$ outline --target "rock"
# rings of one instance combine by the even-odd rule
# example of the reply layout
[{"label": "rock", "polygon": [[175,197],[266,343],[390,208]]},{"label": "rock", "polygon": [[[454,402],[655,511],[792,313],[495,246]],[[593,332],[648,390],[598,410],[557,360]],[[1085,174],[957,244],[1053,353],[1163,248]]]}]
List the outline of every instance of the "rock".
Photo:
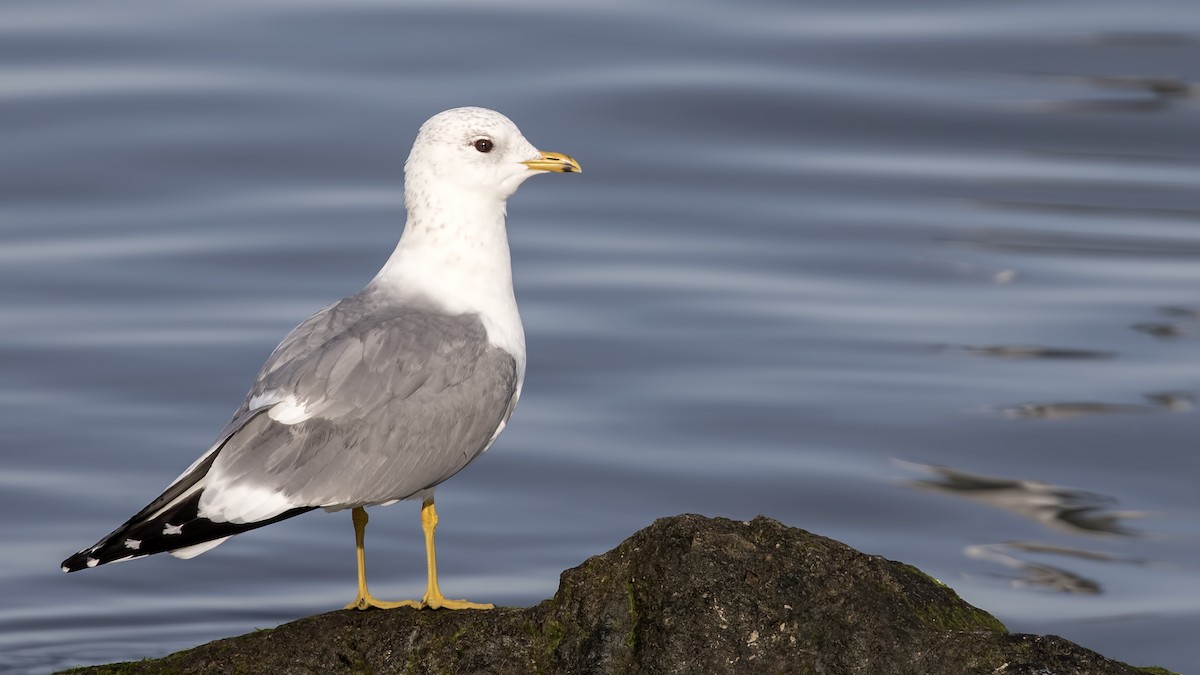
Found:
[{"label": "rock", "polygon": [[610,551],[563,573],[556,596],[532,608],[478,611],[336,611],[295,621],[273,629],[213,642],[160,659],[80,669],[74,673],[529,673],[762,673],[962,675],[1166,673],[1159,669],[1138,669],[1106,658],[1059,637],[1010,634],[996,618],[964,602],[948,587],[908,565],[859,552],[843,544],[760,517],[749,523],[687,515],[660,519]]}]

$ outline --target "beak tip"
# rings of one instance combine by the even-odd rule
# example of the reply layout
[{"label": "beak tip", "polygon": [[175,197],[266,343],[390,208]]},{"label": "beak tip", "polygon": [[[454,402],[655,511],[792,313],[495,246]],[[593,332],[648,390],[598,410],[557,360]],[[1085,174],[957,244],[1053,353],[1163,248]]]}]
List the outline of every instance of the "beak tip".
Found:
[{"label": "beak tip", "polygon": [[577,161],[565,154],[552,152],[542,152],[538,158],[522,162],[531,170],[564,173],[581,173],[581,169]]}]

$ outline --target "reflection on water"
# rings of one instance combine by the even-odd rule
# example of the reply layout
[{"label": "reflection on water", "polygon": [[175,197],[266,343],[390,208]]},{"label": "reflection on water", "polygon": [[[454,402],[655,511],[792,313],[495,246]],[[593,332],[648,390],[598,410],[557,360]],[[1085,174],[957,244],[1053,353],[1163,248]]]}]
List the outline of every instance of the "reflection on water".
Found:
[{"label": "reflection on water", "polygon": [[1150,406],[1127,404],[1115,404],[1088,402],[1064,402],[1060,403],[1038,404],[1027,403],[1008,406],[1003,406],[998,409],[999,413],[1009,418],[1056,419],[1068,419],[1088,415],[1124,414],[1150,412],[1156,409]]},{"label": "reflection on water", "polygon": [[1181,337],[1184,333],[1183,327],[1178,324],[1159,322],[1142,322],[1131,325],[1132,330],[1150,335],[1154,337],[1167,339]]},{"label": "reflection on water", "polygon": [[1145,113],[1159,111],[1168,106],[1197,96],[1200,91],[1200,87],[1193,83],[1174,77],[1055,76],[1051,75],[1036,76],[1043,79],[1057,80],[1065,84],[1078,86],[1088,91],[1086,97],[1076,100],[1046,102],[1042,104],[1047,110],[1063,112],[1094,112],[1105,113],[1126,112]]},{"label": "reflection on water", "polygon": [[[1041,101],[1036,107],[1048,112],[1063,113],[1123,113],[1142,114],[1162,112],[1172,105],[1178,105],[1200,96],[1200,88],[1193,79],[1165,72],[1161,65],[1158,73],[1133,75],[1125,72],[1110,74],[1059,74],[1043,72],[1030,74],[1032,80],[1054,85],[1056,89],[1078,92],[1073,96]],[[1099,47],[1166,54],[1193,47],[1196,41],[1194,35],[1164,32],[1107,32],[1086,35],[1080,39],[1070,39],[1048,43],[1053,47],[1058,47],[1067,52],[1084,52]]]},{"label": "reflection on water", "polygon": [[[962,497],[1008,511],[1068,534],[1138,536],[1141,532],[1128,526],[1124,521],[1145,516],[1143,512],[1111,510],[1116,500],[1110,496],[1035,481],[1002,478],[969,473],[947,467],[897,462],[908,468],[935,474],[933,478],[907,481],[907,485],[923,490]],[[1146,566],[1149,560],[1081,548],[1034,541],[1012,541],[964,546],[963,552],[967,557],[1001,565],[1015,571],[1015,576],[1005,576],[1014,588],[1046,589],[1068,594],[1096,595],[1104,591],[1101,583],[1078,572],[1061,566],[1032,561],[1027,558],[1029,554],[1106,563],[1118,563]]]},{"label": "reflection on water", "polygon": [[1187,392],[1157,392],[1144,394],[1144,398],[1153,405],[1121,404],[1090,402],[1029,403],[998,407],[996,411],[1002,416],[1015,419],[1039,419],[1058,420],[1075,418],[1082,416],[1157,412],[1161,411],[1180,412],[1188,412],[1193,409],[1194,396]]},{"label": "reflection on water", "polygon": [[1113,352],[1072,348],[1044,347],[1029,345],[945,345],[940,348],[947,351],[954,351],[973,355],[1015,359],[1110,359],[1118,356]]},{"label": "reflection on water", "polygon": [[1134,536],[1139,532],[1127,526],[1124,521],[1145,516],[1144,512],[1110,510],[1117,500],[1113,497],[1033,480],[1012,479],[969,473],[944,466],[926,465],[902,461],[897,461],[900,465],[934,474],[932,478],[907,481],[907,485],[920,489],[961,497],[1002,509],[1033,520],[1053,528],[1076,534],[1092,534]]},{"label": "reflection on water", "polygon": [[1012,552],[1055,556],[1095,562],[1126,564],[1138,566],[1151,565],[1151,561],[1141,558],[1121,556],[1099,551],[1028,541],[1014,541],[992,544],[971,545],[964,548],[964,553],[967,557],[996,563],[1017,571],[1017,576],[1009,579],[1013,586],[1018,588],[1027,587],[1047,589],[1065,593],[1082,594],[1098,594],[1104,590],[1099,582],[1063,568],[1030,561],[1016,556]]},{"label": "reflection on water", "polygon": [[1180,306],[1164,306],[1157,309],[1162,314],[1168,316],[1196,320],[1200,319],[1200,310],[1194,307]]},{"label": "reflection on water", "polygon": [[1139,565],[1148,565],[1152,562],[1144,558],[1128,557],[1097,551],[1030,541],[1014,541],[1001,544],[1004,548],[1031,553],[1056,555],[1101,562],[1112,562]]},{"label": "reflection on water", "polygon": [[1097,594],[1103,591],[1098,582],[1062,568],[1020,559],[1004,551],[1010,544],[984,544],[964,547],[964,553],[967,557],[997,563],[1017,571],[1017,576],[1009,579],[1014,588],[1040,588],[1075,594]]},{"label": "reflection on water", "polygon": [[1188,412],[1194,410],[1195,399],[1195,395],[1189,392],[1173,391],[1164,392],[1148,393],[1144,396],[1155,405],[1174,412]]}]

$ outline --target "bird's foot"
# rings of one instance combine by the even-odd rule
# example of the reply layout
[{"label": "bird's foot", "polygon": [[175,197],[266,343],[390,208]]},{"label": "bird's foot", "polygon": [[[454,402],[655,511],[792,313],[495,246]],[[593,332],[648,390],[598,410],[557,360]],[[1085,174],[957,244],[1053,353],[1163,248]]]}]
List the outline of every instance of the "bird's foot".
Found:
[{"label": "bird's foot", "polygon": [[360,594],[354,601],[346,605],[345,609],[367,610],[372,608],[383,609],[391,609],[403,607],[418,609],[436,609],[459,610],[468,609],[483,610],[494,609],[495,605],[488,603],[476,603],[463,600],[448,599],[439,594],[433,595],[427,593],[423,600],[381,601],[368,594],[364,595]]},{"label": "bird's foot", "polygon": [[463,600],[456,600],[448,599],[438,594],[434,596],[427,594],[420,605],[424,608],[435,609],[462,610],[464,609],[487,610],[494,609],[496,605],[489,603],[476,603]]},{"label": "bird's foot", "polygon": [[373,608],[384,609],[392,609],[402,607],[408,607],[419,609],[423,607],[424,603],[413,600],[393,601],[381,601],[368,594],[359,594],[356,600],[346,605],[344,609],[352,609],[365,610]]}]

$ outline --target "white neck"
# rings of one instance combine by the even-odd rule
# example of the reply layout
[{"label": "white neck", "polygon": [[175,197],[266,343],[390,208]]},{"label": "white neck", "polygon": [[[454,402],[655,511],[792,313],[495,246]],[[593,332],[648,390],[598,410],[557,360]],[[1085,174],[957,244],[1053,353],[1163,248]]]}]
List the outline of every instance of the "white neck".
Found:
[{"label": "white neck", "polygon": [[512,354],[517,363],[518,377],[523,379],[525,364],[525,338],[513,290],[510,254],[505,223],[505,201],[452,186],[431,190],[428,184],[421,186],[409,184],[406,188],[408,219],[397,247],[371,284],[404,297],[420,296],[434,301],[442,310],[452,314],[479,314],[490,343]]}]

